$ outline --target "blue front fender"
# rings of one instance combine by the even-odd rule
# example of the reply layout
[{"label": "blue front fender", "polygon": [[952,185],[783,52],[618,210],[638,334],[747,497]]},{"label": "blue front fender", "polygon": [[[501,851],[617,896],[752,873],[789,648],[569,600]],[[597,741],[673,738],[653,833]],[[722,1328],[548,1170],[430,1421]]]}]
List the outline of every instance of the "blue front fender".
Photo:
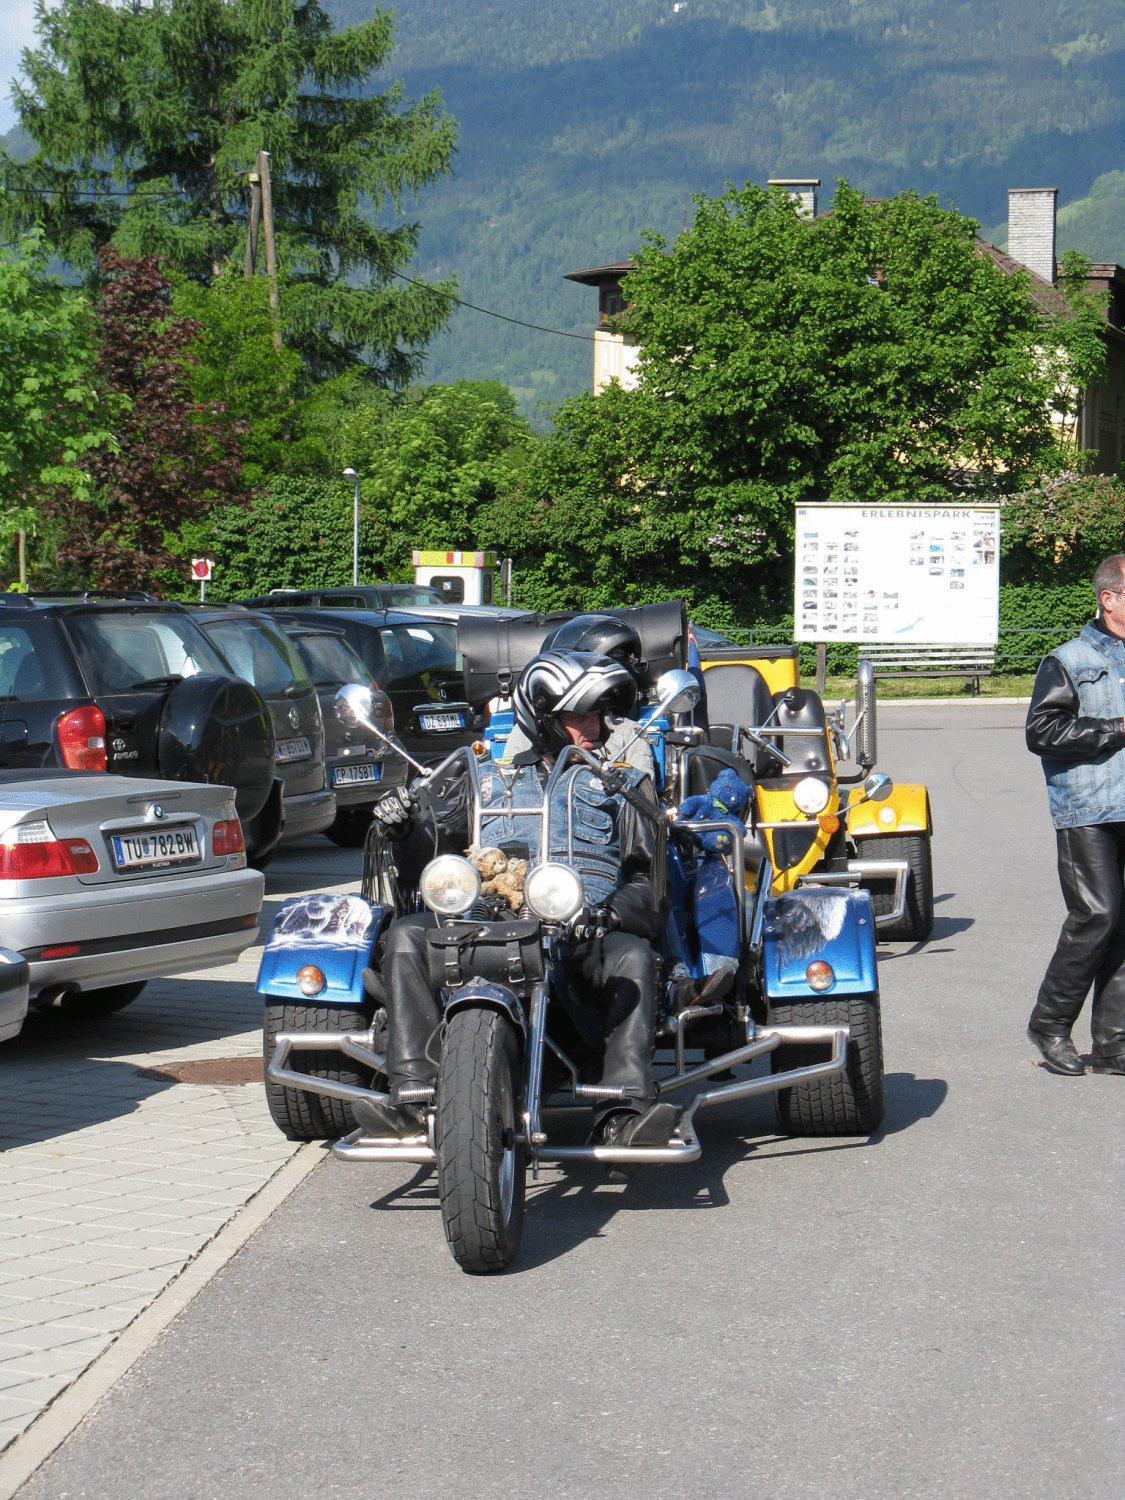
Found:
[{"label": "blue front fender", "polygon": [[[766,901],[762,931],[763,987],[767,1000],[817,999],[825,993],[835,996],[876,993],[878,986],[874,917],[869,893],[860,890],[807,886]],[[830,964],[837,979],[828,992],[817,992],[807,983],[806,968],[817,959]]]},{"label": "blue front fender", "polygon": [[[274,920],[258,971],[257,990],[265,999],[285,998],[301,1004],[334,1005],[365,1008],[362,972],[370,963],[377,941],[393,914],[388,906],[374,905],[357,896],[326,893],[304,897],[283,905]],[[310,964],[324,972],[326,987],[314,996],[302,994],[297,981],[298,970]]]}]

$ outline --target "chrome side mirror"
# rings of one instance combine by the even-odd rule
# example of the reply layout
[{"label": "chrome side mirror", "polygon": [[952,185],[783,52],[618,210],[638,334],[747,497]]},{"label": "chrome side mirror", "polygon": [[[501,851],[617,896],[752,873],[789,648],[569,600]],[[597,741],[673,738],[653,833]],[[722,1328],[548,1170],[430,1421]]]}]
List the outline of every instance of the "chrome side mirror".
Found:
[{"label": "chrome side mirror", "polygon": [[358,683],[351,683],[343,685],[337,692],[334,699],[335,712],[339,720],[348,727],[371,727],[368,722],[371,718],[375,704],[374,694],[370,688]]},{"label": "chrome side mirror", "polygon": [[867,771],[875,765],[877,758],[876,698],[874,665],[868,660],[862,658],[858,664],[856,682],[856,717],[852,732],[856,751],[856,762]]},{"label": "chrome side mirror", "polygon": [[693,674],[684,669],[672,669],[659,676],[656,685],[656,704],[658,711],[667,714],[687,711],[692,708],[699,702],[701,695],[701,687]]},{"label": "chrome side mirror", "polygon": [[890,795],[893,789],[893,783],[892,778],[884,773],[876,772],[867,777],[864,783],[864,800],[873,801],[883,801]]}]

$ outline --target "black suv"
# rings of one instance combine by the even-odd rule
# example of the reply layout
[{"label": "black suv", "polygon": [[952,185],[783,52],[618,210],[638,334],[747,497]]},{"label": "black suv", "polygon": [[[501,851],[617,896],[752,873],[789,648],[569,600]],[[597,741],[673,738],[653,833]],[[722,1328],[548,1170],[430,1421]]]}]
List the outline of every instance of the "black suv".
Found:
[{"label": "black suv", "polygon": [[184,608],[139,595],[0,595],[0,767],[60,767],[232,785],[249,852],[258,858],[276,842],[281,830],[280,782],[276,779],[273,731],[267,706],[257,691],[237,677]]},{"label": "black suv", "polygon": [[460,745],[470,743],[483,733],[484,717],[464,702],[463,662],[457,647],[456,624],[393,611],[349,609],[334,611],[309,608],[276,611],[272,616],[285,625],[306,625],[316,622],[339,631],[392,702],[396,737],[422,764],[434,764]]},{"label": "black suv", "polygon": [[400,608],[424,608],[449,602],[440,590],[429,585],[413,584],[383,584],[303,590],[291,589],[273,590],[270,594],[240,601],[250,608],[262,609],[318,607],[329,609],[349,609],[380,610]]}]

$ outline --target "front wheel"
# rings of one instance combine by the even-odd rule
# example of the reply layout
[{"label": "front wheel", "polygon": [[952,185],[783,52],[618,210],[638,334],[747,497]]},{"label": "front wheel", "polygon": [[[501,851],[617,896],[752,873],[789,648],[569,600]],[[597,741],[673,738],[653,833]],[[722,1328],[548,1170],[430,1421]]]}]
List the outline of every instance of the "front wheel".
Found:
[{"label": "front wheel", "polygon": [[[865,838],[860,841],[859,853],[877,859],[905,859],[908,865],[904,913],[894,924],[877,925],[877,936],[882,940],[919,942],[928,939],[932,932],[934,923],[934,909],[931,835],[927,832],[912,832],[900,834]],[[872,904],[876,919],[893,909],[893,888],[889,891],[871,891]]]},{"label": "front wheel", "polygon": [[526,1163],[526,1149],[517,1143],[520,1047],[511,1021],[499,1012],[485,1008],[456,1010],[447,1023],[439,1076],[436,1139],[439,1194],[444,1228],[452,1254],[464,1271],[477,1274],[501,1271],[509,1267],[519,1248],[524,1214]]},{"label": "front wheel", "polygon": [[[776,1107],[780,1130],[789,1135],[803,1137],[870,1135],[880,1127],[884,1113],[883,1061],[879,997],[877,992],[865,995],[804,1001],[770,1007],[770,1023],[780,1025],[849,1026],[850,1034],[845,1071],[838,1077],[801,1084],[777,1092]],[[830,1046],[782,1046],[770,1053],[772,1073],[829,1060]]]}]

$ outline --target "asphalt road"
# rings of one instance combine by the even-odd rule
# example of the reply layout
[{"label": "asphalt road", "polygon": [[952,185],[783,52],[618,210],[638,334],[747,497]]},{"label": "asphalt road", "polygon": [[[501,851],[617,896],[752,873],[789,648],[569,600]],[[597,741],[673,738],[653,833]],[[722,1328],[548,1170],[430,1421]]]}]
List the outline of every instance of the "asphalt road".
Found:
[{"label": "asphalt road", "polygon": [[498,1497],[640,1496],[1101,1497],[1122,1492],[1121,1079],[1060,1080],[1033,1066],[1023,1028],[1062,913],[1039,769],[1023,750],[1018,706],[888,708],[882,718],[882,765],[894,775],[931,784],[936,830],[938,929],[923,950],[888,945],[881,953],[889,1111],[877,1140],[818,1143],[777,1138],[768,1101],[701,1116],[705,1156],[694,1166],[650,1170],[624,1189],[590,1171],[548,1172],[531,1192],[522,1257],[510,1275],[485,1280],[462,1276],[445,1249],[432,1181],[405,1169],[347,1166],[328,1158],[20,1493],[23,1500],[71,1497],[364,1496],[387,1491]]}]

